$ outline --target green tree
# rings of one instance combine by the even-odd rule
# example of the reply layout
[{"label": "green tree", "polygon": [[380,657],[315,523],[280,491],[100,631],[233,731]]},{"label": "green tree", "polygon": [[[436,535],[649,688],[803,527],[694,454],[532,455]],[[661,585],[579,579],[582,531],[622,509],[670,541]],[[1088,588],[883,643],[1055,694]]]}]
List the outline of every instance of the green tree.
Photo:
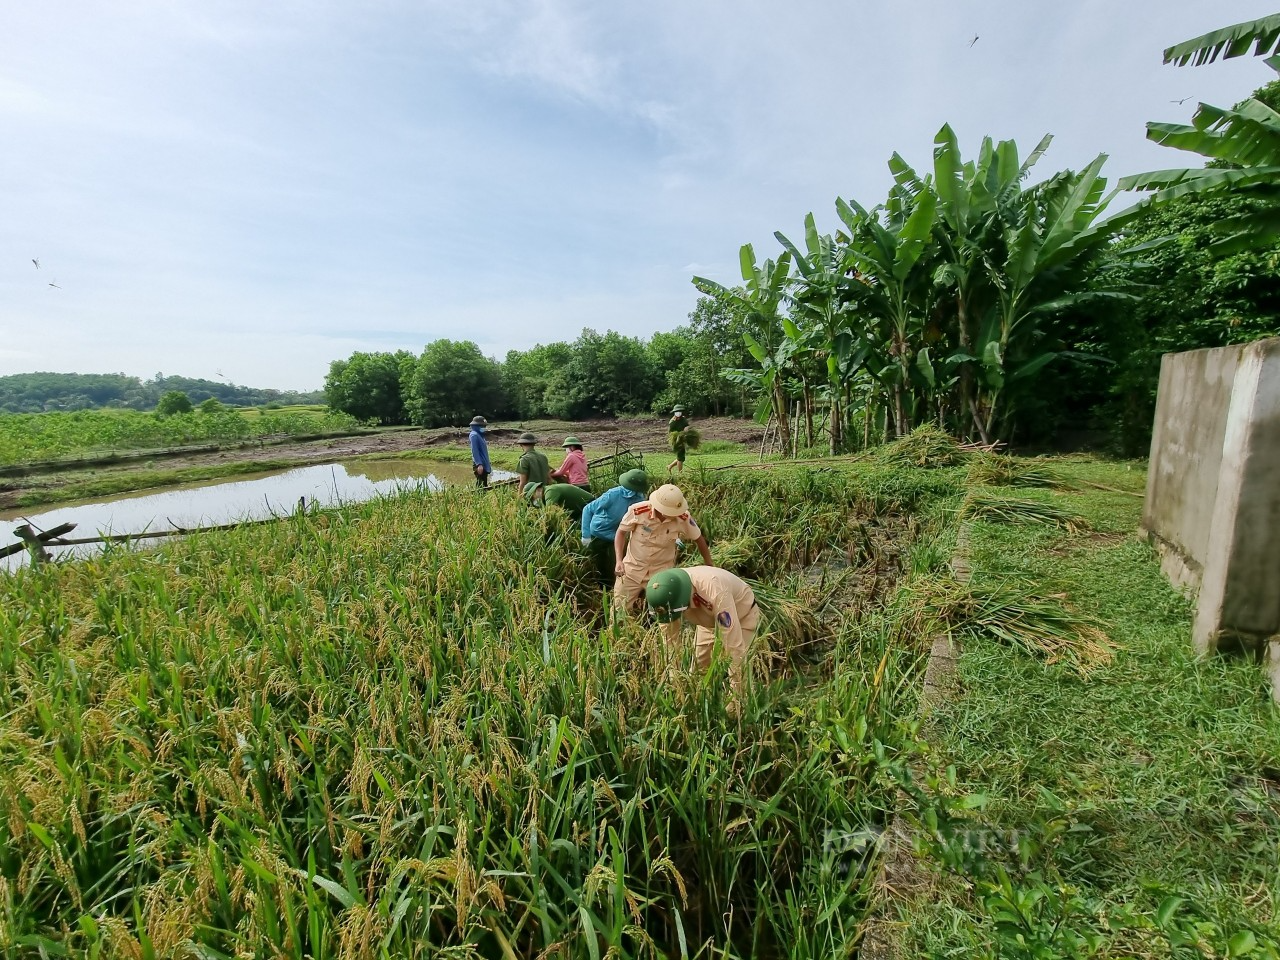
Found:
[{"label": "green tree", "polygon": [[362,420],[375,420],[383,424],[399,424],[407,422],[406,411],[401,392],[401,378],[406,367],[414,362],[412,354],[404,350],[393,353],[387,352],[371,353],[355,352],[349,359],[333,361],[325,381],[324,393],[329,407]]},{"label": "green tree", "polygon": [[[1218,225],[1224,232],[1223,248],[1237,249],[1280,236],[1280,114],[1265,97],[1254,96],[1229,109],[1200,103],[1190,124],[1147,123],[1147,138],[1163,145],[1193,152],[1215,161],[1202,168],[1159,171],[1123,178],[1121,188],[1155,192],[1150,202],[1168,202],[1184,196],[1213,192],[1249,196],[1258,204]],[[1213,62],[1221,53],[1226,58],[1248,54],[1251,46],[1256,56],[1280,52],[1280,13],[1263,19],[1236,24],[1165,49],[1164,63],[1200,65]],[[1280,74],[1280,55],[1270,56],[1265,63]]]},{"label": "green tree", "polygon": [[587,328],[571,346],[572,353],[567,364],[552,381],[545,397],[551,415],[567,419],[580,419],[596,416],[612,416],[622,413],[637,413],[649,409],[662,381],[642,340],[610,331],[602,335]]},{"label": "green tree", "polygon": [[200,403],[199,410],[202,414],[211,415],[220,413],[225,410],[225,406],[215,397],[209,397]]},{"label": "green tree", "polygon": [[193,412],[193,405],[185,392],[174,390],[165,393],[159,400],[156,407],[156,413],[161,416],[168,416]]},{"label": "green tree", "polygon": [[790,446],[790,429],[787,384],[794,346],[783,334],[781,324],[791,270],[791,253],[783,252],[776,261],[767,258],[759,265],[752,244],[745,244],[739,250],[739,263],[745,286],[729,288],[709,279],[696,276],[691,280],[699,292],[719,300],[742,319],[742,338],[759,370],[748,367],[724,370],[722,375],[757,392],[764,404],[756,413],[762,420],[767,413],[777,419],[784,448]]},{"label": "green tree", "polygon": [[538,345],[527,351],[509,351],[502,369],[502,383],[509,411],[521,419],[532,419],[551,416],[549,394],[553,393],[566,375],[574,350],[570,344],[558,342],[545,345]]},{"label": "green tree", "polygon": [[409,421],[415,424],[430,427],[465,424],[473,415],[501,409],[506,404],[502,394],[501,371],[497,362],[484,356],[474,342],[442,339],[428,344],[417,361],[404,366],[401,383],[401,394]]}]

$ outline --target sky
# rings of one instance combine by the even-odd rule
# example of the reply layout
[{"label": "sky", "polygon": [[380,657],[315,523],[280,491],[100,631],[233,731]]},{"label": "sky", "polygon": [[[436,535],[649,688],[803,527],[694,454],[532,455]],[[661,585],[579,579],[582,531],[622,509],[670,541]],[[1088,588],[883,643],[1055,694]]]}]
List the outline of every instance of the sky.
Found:
[{"label": "sky", "polygon": [[892,184],[886,162],[894,151],[927,172],[937,129],[949,121],[970,156],[985,135],[1017,141],[1025,154],[1047,132],[1056,137],[1033,179],[1107,155],[1106,176],[1199,164],[1198,158],[1146,142],[1145,121],[1188,121],[1198,101],[1230,106],[1275,75],[1251,56],[1197,68],[1162,65],[1162,48],[1220,27],[1274,13],[1274,1],[1204,0],[828,0],[608,3],[597,0],[201,0],[8,4],[0,22],[0,375],[36,371],[183,375],[282,389],[319,389],[331,362],[359,351],[420,350],[437,338],[474,341],[489,356],[577,336],[586,327],[643,337],[684,323],[697,298],[691,275],[738,283],[738,249],[750,241],[761,257],[777,255],[776,230],[800,240],[806,212],[833,231],[837,196],[874,207]]}]

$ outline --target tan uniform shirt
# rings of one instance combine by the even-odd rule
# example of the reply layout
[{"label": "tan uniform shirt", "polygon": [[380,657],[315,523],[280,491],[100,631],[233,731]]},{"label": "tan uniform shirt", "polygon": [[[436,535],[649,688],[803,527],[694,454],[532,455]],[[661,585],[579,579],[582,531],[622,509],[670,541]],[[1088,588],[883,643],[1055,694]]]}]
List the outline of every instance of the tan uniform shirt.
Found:
[{"label": "tan uniform shirt", "polygon": [[[693,595],[689,606],[682,614],[682,619],[696,625],[695,658],[700,668],[705,670],[710,664],[717,634],[731,661],[731,677],[735,688],[741,689],[745,679],[745,666],[759,622],[759,612],[753,592],[743,580],[727,570],[710,566],[683,567],[693,586]],[[673,642],[678,638],[680,619],[668,625],[668,641]]]},{"label": "tan uniform shirt", "polygon": [[700,528],[688,513],[672,518],[666,517],[654,511],[651,503],[643,502],[631,506],[619,524],[618,530],[630,535],[624,562],[626,580],[644,583],[656,572],[676,566],[677,554],[676,540],[693,543],[702,536]]}]

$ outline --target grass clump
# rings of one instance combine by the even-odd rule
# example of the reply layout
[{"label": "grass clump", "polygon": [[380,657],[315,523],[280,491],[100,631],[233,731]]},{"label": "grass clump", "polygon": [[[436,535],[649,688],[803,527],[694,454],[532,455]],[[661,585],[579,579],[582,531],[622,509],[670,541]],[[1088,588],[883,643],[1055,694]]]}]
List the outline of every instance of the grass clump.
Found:
[{"label": "grass clump", "polygon": [[993,640],[1025,651],[1049,664],[1062,663],[1085,677],[1098,667],[1111,661],[1115,647],[1098,620],[1068,609],[1061,597],[1037,596],[1031,583],[1013,581],[983,586],[942,578],[917,581],[908,595],[915,622],[921,624],[935,623],[964,637]]},{"label": "grass clump", "polygon": [[1256,663],[1237,657],[1197,658],[1190,642],[1192,606],[1165,581],[1153,550],[1134,536],[1142,504],[1123,489],[1141,489],[1143,474],[1131,465],[1079,461],[1064,465],[1074,483],[1095,485],[1063,496],[1067,505],[1088,519],[1097,532],[1086,539],[1039,525],[972,524],[967,555],[982,593],[1025,579],[1097,617],[1113,644],[1109,659],[1091,670],[1089,682],[1076,682],[1005,643],[967,643],[957,665],[954,695],[935,704],[923,729],[935,762],[950,775],[920,806],[932,828],[924,840],[926,875],[919,889],[895,905],[893,933],[900,956],[1141,958],[1280,957],[1280,718]]},{"label": "grass clump", "polygon": [[1031,499],[1015,498],[980,489],[976,489],[969,492],[962,503],[958,516],[959,521],[978,519],[991,522],[1015,524],[1019,523],[1040,524],[1062,529],[1074,534],[1090,530],[1090,524],[1084,517],[1053,504]]},{"label": "grass clump", "polygon": [[1056,488],[1065,485],[1065,481],[1059,473],[1040,460],[1027,460],[1003,454],[981,453],[973,456],[968,465],[968,484],[975,486],[999,486]]},{"label": "grass clump", "polygon": [[970,454],[961,449],[956,439],[933,424],[926,423],[916,428],[908,434],[886,444],[875,452],[875,459],[884,464],[925,468],[952,467],[966,462]]}]

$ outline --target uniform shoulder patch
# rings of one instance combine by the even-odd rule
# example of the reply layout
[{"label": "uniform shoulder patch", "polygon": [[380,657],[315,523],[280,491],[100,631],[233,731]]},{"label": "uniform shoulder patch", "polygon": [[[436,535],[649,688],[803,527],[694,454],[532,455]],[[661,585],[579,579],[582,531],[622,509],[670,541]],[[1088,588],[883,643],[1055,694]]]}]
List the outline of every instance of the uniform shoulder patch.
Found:
[{"label": "uniform shoulder patch", "polygon": [[732,617],[728,611],[722,611],[717,617],[718,622],[722,627],[727,628],[732,625]]},{"label": "uniform shoulder patch", "polygon": [[651,513],[651,506],[646,502],[644,503],[638,504],[631,508],[637,515]]}]

